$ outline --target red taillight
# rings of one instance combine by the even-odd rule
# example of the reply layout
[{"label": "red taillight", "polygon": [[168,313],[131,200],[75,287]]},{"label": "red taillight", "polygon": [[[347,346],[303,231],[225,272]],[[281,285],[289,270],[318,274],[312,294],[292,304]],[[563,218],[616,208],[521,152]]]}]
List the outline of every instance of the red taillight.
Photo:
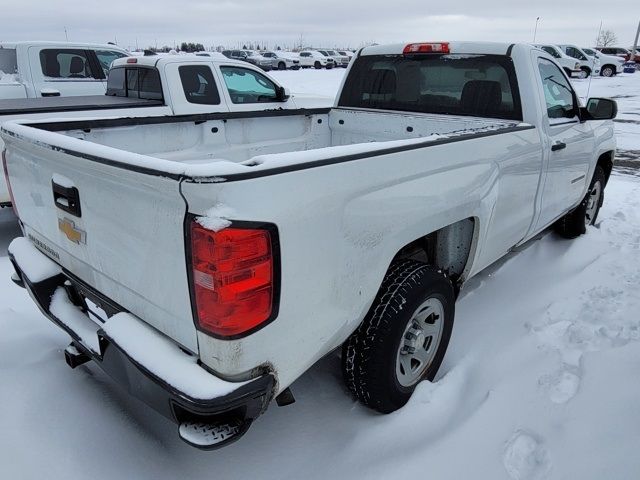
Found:
[{"label": "red taillight", "polygon": [[128,59],[127,57],[126,63],[130,64],[137,63],[137,58],[133,57],[129,57]]},{"label": "red taillight", "polygon": [[434,42],[432,43],[414,43],[406,45],[403,51],[403,54],[433,53],[436,54],[449,54],[450,52],[449,43],[445,42]]},{"label": "red taillight", "polygon": [[2,162],[4,174],[5,179],[10,199],[14,213],[19,219],[19,217],[13,194],[10,183],[6,155],[6,149],[2,149]]},{"label": "red taillight", "polygon": [[204,228],[194,220],[191,224],[192,274],[192,285],[198,324],[201,329],[218,336],[231,337],[243,334],[252,330],[271,318],[274,308],[275,286],[273,240],[271,232],[265,229],[238,228],[230,227],[217,232]]}]

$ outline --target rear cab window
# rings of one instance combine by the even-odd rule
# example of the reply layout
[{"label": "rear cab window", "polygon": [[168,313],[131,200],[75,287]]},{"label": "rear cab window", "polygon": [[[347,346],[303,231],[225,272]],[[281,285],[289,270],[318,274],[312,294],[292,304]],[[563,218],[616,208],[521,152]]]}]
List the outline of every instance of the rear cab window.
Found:
[{"label": "rear cab window", "polygon": [[162,84],[158,70],[154,68],[144,67],[120,67],[109,70],[106,95],[153,100],[163,100]]},{"label": "rear cab window", "polygon": [[437,114],[465,115],[492,118],[522,120],[522,112],[515,70],[511,58],[503,55],[365,55],[357,58],[346,80],[339,102],[339,107],[374,109]]}]

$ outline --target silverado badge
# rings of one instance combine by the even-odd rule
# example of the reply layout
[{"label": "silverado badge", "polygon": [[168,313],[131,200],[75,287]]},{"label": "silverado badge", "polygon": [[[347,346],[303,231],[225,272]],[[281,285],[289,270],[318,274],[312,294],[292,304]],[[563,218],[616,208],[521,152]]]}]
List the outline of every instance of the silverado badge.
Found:
[{"label": "silverado badge", "polygon": [[65,217],[66,218],[58,218],[58,227],[60,231],[64,233],[69,240],[77,244],[86,244],[86,232],[76,227],[73,221]]}]

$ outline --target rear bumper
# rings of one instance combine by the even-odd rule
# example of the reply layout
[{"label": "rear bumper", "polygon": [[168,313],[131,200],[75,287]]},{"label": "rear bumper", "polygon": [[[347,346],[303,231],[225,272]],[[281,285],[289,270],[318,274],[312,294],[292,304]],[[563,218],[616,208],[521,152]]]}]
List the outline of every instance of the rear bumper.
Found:
[{"label": "rear bumper", "polygon": [[[207,449],[220,448],[238,439],[247,431],[251,424],[267,407],[272,397],[275,382],[272,374],[264,374],[248,382],[234,383],[217,377],[203,368],[195,366],[193,357],[177,348],[171,359],[177,359],[176,368],[191,364],[191,373],[195,367],[202,378],[214,384],[221,395],[206,395],[189,393],[153,368],[153,362],[146,354],[143,360],[134,352],[127,350],[110,334],[106,324],[116,317],[110,317],[102,327],[90,318],[85,308],[78,304],[78,290],[75,286],[78,280],[61,269],[53,275],[40,275],[35,282],[27,276],[26,270],[33,272],[33,264],[41,261],[46,268],[49,263],[50,273],[55,272],[55,264],[47,257],[33,247],[27,266],[23,249],[12,252],[13,242],[9,249],[9,256],[16,272],[12,279],[17,284],[24,287],[46,317],[72,337],[72,345],[66,350],[79,353],[76,357],[94,361],[105,373],[128,392],[168,419],[180,425],[180,435],[183,440],[199,448]],[[221,426],[226,429],[222,439],[210,444],[204,443],[191,433],[182,435],[184,425],[191,429],[195,423],[197,428]],[[59,296],[65,290],[70,307],[75,305],[79,313],[70,313],[71,318],[60,318],[59,308],[54,309],[58,315],[52,313],[53,295]],[[156,346],[160,342],[167,342],[166,337],[146,325],[138,334],[136,341],[142,345]],[[86,328],[74,328],[82,316],[86,317],[87,325],[95,325],[96,338],[89,342]],[[157,362],[166,362],[168,357],[162,356]],[[76,367],[68,358],[69,366]],[[86,291],[87,286],[83,284],[81,290]],[[25,238],[15,239],[28,243]]]}]

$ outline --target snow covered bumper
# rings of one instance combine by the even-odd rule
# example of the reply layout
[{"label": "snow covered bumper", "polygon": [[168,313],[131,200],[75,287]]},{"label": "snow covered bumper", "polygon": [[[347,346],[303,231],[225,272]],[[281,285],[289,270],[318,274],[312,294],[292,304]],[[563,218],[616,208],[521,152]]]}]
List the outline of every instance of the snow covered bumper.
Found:
[{"label": "snow covered bumper", "polygon": [[[9,247],[9,257],[16,271],[12,278],[15,283],[25,288],[45,316],[71,336],[72,342],[65,351],[65,359],[72,368],[92,360],[108,375],[130,393],[167,418],[178,424],[180,437],[189,444],[202,449],[220,448],[240,438],[269,404],[274,388],[274,377],[267,373],[247,382],[229,382],[214,375],[200,365],[196,357],[185,352],[169,339],[72,276],[41,252],[28,240],[22,237],[14,240]],[[93,312],[97,304],[107,314],[105,319],[100,319]]]}]

